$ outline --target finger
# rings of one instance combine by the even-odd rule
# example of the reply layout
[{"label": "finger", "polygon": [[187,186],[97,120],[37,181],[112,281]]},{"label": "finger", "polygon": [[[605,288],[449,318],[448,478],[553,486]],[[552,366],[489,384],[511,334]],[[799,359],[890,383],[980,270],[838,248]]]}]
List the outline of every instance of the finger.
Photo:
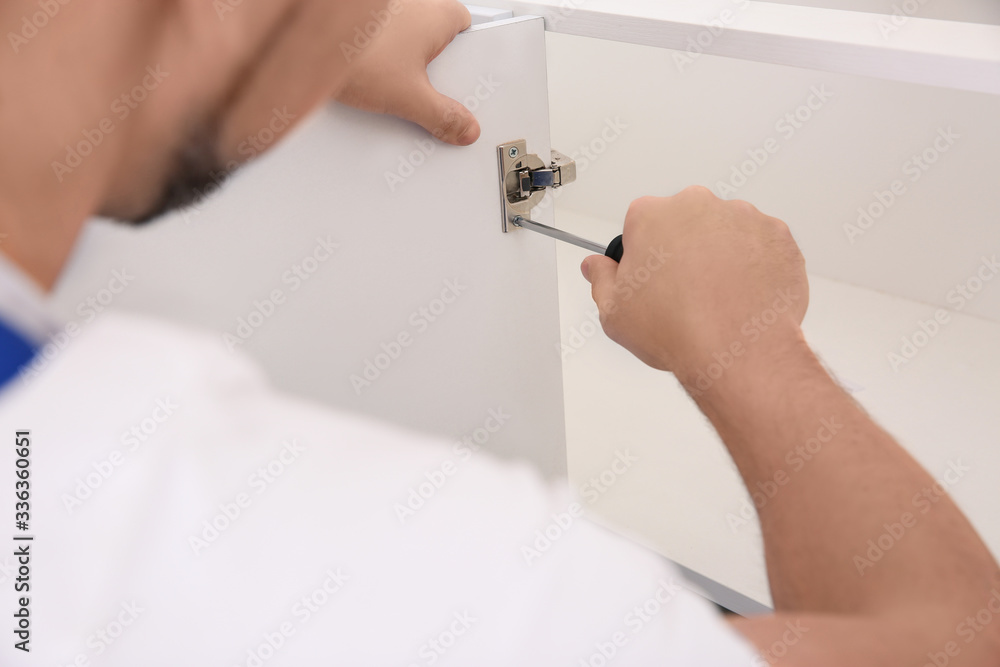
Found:
[{"label": "finger", "polygon": [[455,11],[457,28],[456,33],[466,30],[470,27],[472,22],[471,13],[467,6],[464,3],[456,2],[454,7]]},{"label": "finger", "polygon": [[413,94],[401,97],[400,108],[391,111],[395,115],[418,124],[443,142],[460,146],[470,145],[478,139],[481,133],[480,125],[472,112],[459,102],[438,92],[424,75],[414,89]]},{"label": "finger", "polygon": [[[243,76],[223,104],[219,142],[223,160],[236,159],[241,162],[247,158],[237,148],[247,137],[258,135],[264,128],[268,128],[276,109],[299,121],[321,104],[343,85],[349,70],[339,50],[339,43],[350,39],[351,29],[364,19],[363,11],[376,3],[370,2],[348,3],[330,3],[317,1],[293,3],[247,67]],[[281,132],[275,131],[275,140],[295,123],[287,123]]]},{"label": "finger", "polygon": [[609,304],[614,303],[614,288],[616,283],[619,264],[610,258],[599,255],[593,255],[586,258],[581,267],[584,277],[592,284],[592,296],[601,311],[605,311]]}]

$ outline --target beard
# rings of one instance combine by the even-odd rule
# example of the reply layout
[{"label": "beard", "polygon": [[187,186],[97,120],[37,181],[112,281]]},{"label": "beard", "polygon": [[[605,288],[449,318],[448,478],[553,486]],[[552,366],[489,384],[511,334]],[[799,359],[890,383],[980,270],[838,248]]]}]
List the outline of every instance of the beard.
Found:
[{"label": "beard", "polygon": [[126,218],[115,217],[117,221],[134,226],[142,226],[168,213],[198,203],[220,186],[237,167],[235,161],[226,165],[219,155],[218,146],[218,124],[213,122],[200,124],[189,132],[172,155],[166,176],[159,189],[159,193],[153,204],[140,214]]}]

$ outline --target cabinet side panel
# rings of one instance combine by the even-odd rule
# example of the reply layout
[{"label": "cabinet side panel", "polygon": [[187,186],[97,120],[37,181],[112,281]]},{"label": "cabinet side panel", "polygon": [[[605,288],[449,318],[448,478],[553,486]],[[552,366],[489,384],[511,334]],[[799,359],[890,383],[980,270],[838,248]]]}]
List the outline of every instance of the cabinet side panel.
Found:
[{"label": "cabinet side panel", "polygon": [[[523,137],[531,150],[548,160],[549,138],[544,33],[541,19],[520,18],[483,25],[461,35],[429,69],[438,89],[473,108],[484,134],[473,147],[455,148],[435,142],[424,130],[406,122],[331,105],[311,119],[282,145],[233,177],[217,195],[190,210],[170,216],[140,233],[99,222],[91,225],[55,296],[59,308],[72,320],[78,303],[106,283],[111,269],[126,267],[137,279],[111,306],[154,314],[212,330],[236,348],[260,360],[278,387],[340,407],[455,440],[468,438],[501,455],[528,458],[551,476],[566,471],[554,242],[525,232],[501,234],[496,145]],[[542,221],[552,218],[548,209],[537,213]]]}]

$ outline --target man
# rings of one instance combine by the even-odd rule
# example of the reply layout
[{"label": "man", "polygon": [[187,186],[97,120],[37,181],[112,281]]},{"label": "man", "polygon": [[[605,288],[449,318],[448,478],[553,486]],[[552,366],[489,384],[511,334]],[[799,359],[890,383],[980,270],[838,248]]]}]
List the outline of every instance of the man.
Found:
[{"label": "man", "polygon": [[[4,566],[3,614],[12,629],[1,649],[4,665],[291,665],[346,664],[605,665],[996,665],[1000,656],[1000,569],[965,518],[946,496],[916,522],[901,518],[914,495],[934,481],[831,380],[805,343],[799,326],[809,297],[803,261],[785,225],[742,202],[723,202],[701,188],[634,203],[625,222],[623,262],[592,256],[582,264],[608,334],[650,366],[674,373],[685,385],[739,337],[739,326],[786,294],[794,296],[765,335],[707,390],[691,392],[727,444],[748,486],[772,478],[787,453],[813,435],[820,422],[838,430],[837,441],[760,511],[776,614],[725,623],[679,586],[674,572],[654,556],[587,523],[577,523],[530,567],[518,547],[571,500],[562,489],[548,489],[527,468],[477,459],[421,514],[401,527],[390,510],[399,490],[440,461],[441,445],[274,395],[247,362],[218,358],[198,335],[130,318],[101,318],[30,382],[16,378],[49,329],[40,296],[55,283],[87,218],[95,213],[140,222],[187,201],[219,167],[241,159],[236,145],[279,104],[299,118],[328,98],[413,120],[454,145],[475,142],[479,129],[471,113],[431,88],[424,68],[470,20],[455,0],[413,0],[393,5],[399,16],[350,68],[337,46],[386,5],[381,0],[162,1],[77,3],[8,1],[0,9],[10,48],[0,59],[2,158],[0,162],[0,348],[7,384],[0,408],[0,428],[11,440],[0,455],[7,502],[20,503],[11,556]],[[162,68],[174,79],[110,127],[100,127],[109,99]],[[859,575],[852,558],[858,547],[898,524],[903,532],[878,566]],[[628,300],[615,288],[662,246],[672,260]],[[65,147],[95,133],[102,139],[81,165],[64,165]],[[164,436],[157,447],[128,427],[131,419]],[[69,515],[60,494],[79,487]],[[154,396],[164,396],[145,420],[139,412]],[[118,440],[130,459],[107,454]]]}]

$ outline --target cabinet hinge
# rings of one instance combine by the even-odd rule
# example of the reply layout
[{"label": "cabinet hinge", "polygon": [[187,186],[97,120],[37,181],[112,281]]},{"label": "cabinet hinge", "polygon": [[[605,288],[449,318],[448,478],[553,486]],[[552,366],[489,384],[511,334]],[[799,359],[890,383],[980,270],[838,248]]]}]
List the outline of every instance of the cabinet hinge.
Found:
[{"label": "cabinet hinge", "polygon": [[543,198],[547,189],[560,187],[576,181],[576,164],[574,160],[555,150],[551,150],[551,159],[548,165],[537,155],[526,151],[526,140],[518,140],[498,145],[499,176],[502,204],[502,229],[504,233],[516,228],[511,222],[515,216],[528,217],[531,211]]}]

